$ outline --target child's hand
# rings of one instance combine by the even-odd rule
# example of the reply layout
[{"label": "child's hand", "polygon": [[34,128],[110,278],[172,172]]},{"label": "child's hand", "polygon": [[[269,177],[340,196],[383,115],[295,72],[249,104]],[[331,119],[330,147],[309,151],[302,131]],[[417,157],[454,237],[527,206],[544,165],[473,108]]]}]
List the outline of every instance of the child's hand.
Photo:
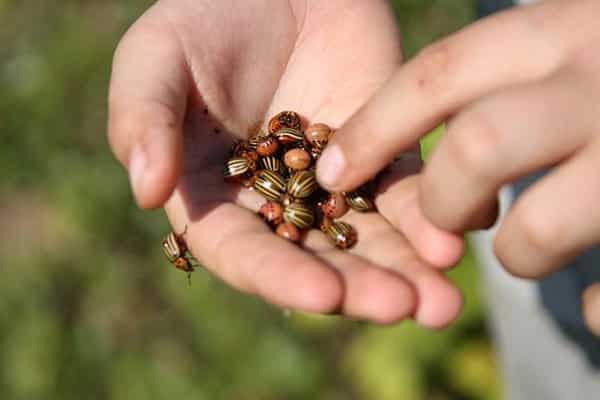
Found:
[{"label": "child's hand", "polygon": [[[109,136],[114,152],[129,171],[136,199],[143,208],[165,207],[176,232],[188,225],[186,239],[200,263],[236,288],[258,295],[279,306],[319,312],[341,311],[347,315],[389,324],[413,315],[422,325],[441,327],[456,317],[462,303],[458,292],[441,273],[419,258],[407,242],[429,241],[436,249],[433,260],[457,258],[461,250],[461,239],[430,226],[421,215],[413,198],[406,198],[406,214],[414,229],[400,234],[378,214],[350,214],[345,218],[357,228],[360,242],[351,253],[334,249],[321,232],[312,231],[300,248],[272,234],[267,226],[253,213],[264,201],[257,194],[223,183],[221,169],[234,136],[246,135],[260,120],[281,110],[292,109],[313,121],[338,126],[354,113],[394,71],[401,61],[401,51],[392,12],[384,0],[357,1],[339,0],[318,2],[253,0],[241,1],[162,0],[156,3],[129,31],[116,52],[110,95]],[[418,168],[421,163],[413,158],[412,165],[400,165],[397,174],[406,174],[406,168]]]},{"label": "child's hand", "polygon": [[[495,242],[496,254],[510,271],[519,276],[537,278],[554,271],[578,253],[600,242],[600,30],[598,20],[600,4],[597,0],[546,1],[536,6],[515,9],[482,21],[432,46],[398,71],[385,87],[344,126],[321,158],[318,172],[321,182],[331,189],[342,190],[357,186],[383,167],[397,152],[407,148],[425,132],[451,116],[447,131],[420,178],[420,203],[425,214],[435,225],[452,232],[490,226],[496,217],[496,194],[502,185],[541,168],[555,166],[551,173],[530,188],[516,203],[500,227]],[[590,290],[586,299],[588,318],[600,332],[600,312],[589,304],[600,304],[600,290]],[[393,213],[384,215],[391,223],[400,217]],[[363,146],[366,133],[372,146]]]}]

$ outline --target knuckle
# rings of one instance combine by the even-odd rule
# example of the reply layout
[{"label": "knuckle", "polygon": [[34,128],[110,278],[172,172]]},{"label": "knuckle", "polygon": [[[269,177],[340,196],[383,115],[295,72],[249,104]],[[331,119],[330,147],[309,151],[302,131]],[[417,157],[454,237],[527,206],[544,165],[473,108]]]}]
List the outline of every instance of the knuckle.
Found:
[{"label": "knuckle", "polygon": [[485,114],[478,112],[470,112],[449,124],[447,133],[450,156],[461,169],[475,175],[478,178],[486,179],[491,177],[498,167],[496,162],[501,156],[502,143],[503,139],[502,134],[489,119]]},{"label": "knuckle", "polygon": [[558,220],[551,217],[540,211],[529,210],[528,209],[516,213],[515,220],[517,231],[528,246],[534,252],[550,257],[561,254],[563,250],[565,239],[565,229]]},{"label": "knuckle", "polygon": [[457,47],[452,41],[447,39],[433,44],[422,50],[415,58],[417,77],[416,82],[419,89],[434,91],[439,95],[440,90],[447,85],[448,78],[453,76],[459,57]]}]

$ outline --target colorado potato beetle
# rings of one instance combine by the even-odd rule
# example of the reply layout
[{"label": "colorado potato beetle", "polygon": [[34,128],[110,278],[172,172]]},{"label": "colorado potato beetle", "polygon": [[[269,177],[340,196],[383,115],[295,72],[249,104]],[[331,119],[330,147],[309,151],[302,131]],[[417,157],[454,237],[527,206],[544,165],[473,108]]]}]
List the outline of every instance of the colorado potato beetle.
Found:
[{"label": "colorado potato beetle", "polygon": [[309,228],[313,225],[315,219],[314,214],[311,208],[306,204],[302,202],[294,202],[283,209],[283,218],[285,222],[291,223],[300,229],[304,229]]},{"label": "colorado potato beetle", "polygon": [[274,137],[270,136],[268,137],[260,138],[256,146],[256,152],[261,156],[272,156],[278,151],[279,147],[279,141]]},{"label": "colorado potato beetle", "polygon": [[354,210],[360,212],[366,212],[373,211],[375,207],[373,202],[366,194],[361,191],[353,191],[355,192],[346,193],[346,201],[349,206]]},{"label": "colorado potato beetle", "polygon": [[281,195],[285,192],[286,186],[284,178],[278,173],[268,170],[261,170],[256,173],[256,178],[253,186],[255,190],[269,200],[278,200]]},{"label": "colorado potato beetle", "polygon": [[283,221],[283,211],[284,209],[282,205],[276,202],[272,201],[268,201],[268,202],[262,205],[258,212],[261,217],[268,223],[274,226],[280,225]]},{"label": "colorado potato beetle", "polygon": [[349,207],[346,201],[345,196],[341,193],[331,193],[327,198],[321,205],[321,210],[325,216],[336,219],[342,217],[348,211]]},{"label": "colorado potato beetle", "polygon": [[302,199],[306,198],[310,196],[317,190],[318,186],[314,171],[310,170],[306,171],[301,171],[297,172],[289,179],[287,187],[287,191],[291,196],[295,198]]},{"label": "colorado potato beetle", "polygon": [[300,130],[292,128],[281,128],[274,133],[274,136],[278,139],[280,143],[284,145],[288,145],[292,143],[298,143],[304,141],[304,136]]},{"label": "colorado potato beetle", "polygon": [[187,224],[184,230],[180,235],[171,231],[162,242],[162,249],[168,260],[174,267],[187,273],[188,275],[188,281],[190,278],[190,274],[195,270],[190,259],[191,257],[187,254],[189,250],[187,245],[183,237],[187,231]]},{"label": "colorado potato beetle", "polygon": [[263,169],[264,169],[279,173],[283,172],[283,167],[282,163],[279,158],[272,156],[261,157],[260,164]]},{"label": "colorado potato beetle", "polygon": [[310,126],[305,130],[304,135],[306,139],[312,146],[322,148],[326,145],[330,137],[331,133],[331,129],[328,125],[321,123],[317,123]]},{"label": "colorado potato beetle", "polygon": [[346,249],[350,248],[356,244],[357,240],[357,233],[355,229],[349,224],[345,222],[341,221],[334,221],[326,227],[325,232],[335,245],[337,247],[341,249]]},{"label": "colorado potato beetle", "polygon": [[270,120],[268,125],[268,129],[269,133],[274,133],[282,128],[292,128],[297,130],[301,130],[301,121],[300,117],[296,112],[290,111],[282,111]]},{"label": "colorado potato beetle", "polygon": [[223,170],[223,174],[225,178],[232,178],[239,177],[245,174],[246,172],[251,171],[256,169],[256,162],[242,157],[237,157],[231,159],[227,161]]},{"label": "colorado potato beetle", "polygon": [[310,154],[305,149],[301,148],[295,148],[287,151],[284,156],[284,162],[287,167],[292,169],[296,171],[303,170],[307,169],[310,165],[312,160]]}]

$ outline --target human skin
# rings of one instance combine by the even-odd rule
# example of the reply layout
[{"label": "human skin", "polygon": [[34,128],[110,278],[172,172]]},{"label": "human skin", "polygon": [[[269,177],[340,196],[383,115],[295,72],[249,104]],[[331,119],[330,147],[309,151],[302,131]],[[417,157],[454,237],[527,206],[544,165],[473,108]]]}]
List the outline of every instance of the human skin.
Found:
[{"label": "human skin", "polygon": [[[496,218],[496,197],[500,187],[534,171],[554,166],[549,174],[536,183],[519,198],[499,226],[494,245],[495,253],[509,272],[521,277],[537,279],[555,271],[584,250],[600,243],[600,182],[598,175],[600,164],[600,73],[600,30],[597,18],[600,14],[600,3],[596,0],[551,0],[532,6],[516,8],[481,21],[432,45],[399,69],[383,88],[344,125],[321,158],[318,167],[318,177],[323,185],[332,190],[345,190],[358,185],[380,169],[398,152],[407,148],[432,127],[447,121],[447,130],[422,173],[409,179],[417,181],[419,204],[427,219],[440,228],[455,233],[489,227]],[[600,283],[590,287],[583,295],[584,315],[591,330],[600,335]],[[390,186],[390,192],[402,196],[406,181]],[[374,146],[364,147],[360,143],[367,129]],[[381,214],[395,225],[397,216],[384,208]]]},{"label": "human skin", "polygon": [[383,0],[285,1],[254,0],[242,1],[161,0],[148,10],[124,36],[115,54],[109,99],[109,142],[118,159],[128,169],[135,198],[142,208],[164,207],[175,232],[182,232],[187,225],[185,240],[202,265],[235,288],[261,297],[277,306],[321,313],[339,313],[388,325],[411,317],[424,326],[435,328],[446,326],[458,315],[462,302],[459,292],[446,278],[442,271],[461,256],[462,240],[427,223],[416,202],[416,186],[390,203],[386,188],[392,183],[419,170],[422,164],[414,146],[384,179],[376,202],[381,212],[394,213],[401,208],[405,223],[397,229],[378,213],[350,213],[345,219],[357,228],[360,243],[349,253],[335,249],[320,231],[311,231],[298,247],[273,234],[255,213],[264,201],[257,194],[225,183],[220,172],[234,138],[247,136],[262,121],[282,110],[295,110],[308,120],[338,127],[376,92],[402,62],[399,35],[389,4]]}]

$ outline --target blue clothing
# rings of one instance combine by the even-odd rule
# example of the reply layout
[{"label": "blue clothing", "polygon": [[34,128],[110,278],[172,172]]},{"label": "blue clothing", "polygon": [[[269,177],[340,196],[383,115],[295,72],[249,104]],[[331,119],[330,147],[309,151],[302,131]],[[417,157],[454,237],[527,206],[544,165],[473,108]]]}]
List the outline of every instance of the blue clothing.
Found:
[{"label": "blue clothing", "polygon": [[[584,323],[581,308],[581,296],[584,289],[593,283],[600,281],[600,246],[586,252],[564,268],[539,282],[538,286],[542,303],[549,313],[556,324],[566,336],[583,350],[590,364],[600,370],[600,340],[589,332]],[[512,6],[513,2],[509,0],[479,0],[477,6],[478,16],[483,17],[495,12]],[[545,172],[540,172],[520,180],[513,185],[513,190],[516,198],[538,179],[542,178]]]}]

